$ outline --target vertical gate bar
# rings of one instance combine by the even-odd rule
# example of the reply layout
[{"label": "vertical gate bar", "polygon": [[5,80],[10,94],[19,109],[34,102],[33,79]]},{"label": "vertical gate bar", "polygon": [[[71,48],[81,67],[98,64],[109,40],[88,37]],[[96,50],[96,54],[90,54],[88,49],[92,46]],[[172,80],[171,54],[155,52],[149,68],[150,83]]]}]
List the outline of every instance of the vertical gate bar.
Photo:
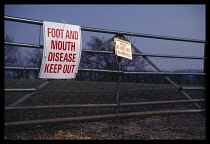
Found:
[{"label": "vertical gate bar", "polygon": [[[116,103],[117,105],[115,109],[117,115],[119,112],[119,97],[120,87],[121,75],[122,74],[118,73],[118,79],[116,93]],[[118,71],[122,70],[121,69],[121,57],[120,57],[116,55],[115,58],[116,58],[116,62]],[[113,37],[119,37],[119,38],[122,36],[117,34]]]},{"label": "vertical gate bar", "polygon": [[[116,93],[116,101],[117,107],[115,108],[116,112],[117,115],[119,112],[119,95],[120,87],[121,75],[122,74],[118,73],[118,79]],[[116,54],[116,61],[118,68],[119,72],[121,69],[121,63],[120,65],[121,61],[121,57],[118,57]]]},{"label": "vertical gate bar", "polygon": [[[185,96],[189,99],[191,100],[192,98],[185,92],[180,88],[182,87],[180,87],[167,76],[165,76],[165,79],[168,81],[176,88]],[[162,72],[152,61],[147,58],[147,56],[143,56],[144,59],[151,65],[159,72]],[[141,54],[143,53],[136,47],[131,43],[131,47],[137,52]],[[196,103],[193,104],[198,108],[202,108]],[[125,37],[125,36],[122,36],[124,40],[131,42]]]}]

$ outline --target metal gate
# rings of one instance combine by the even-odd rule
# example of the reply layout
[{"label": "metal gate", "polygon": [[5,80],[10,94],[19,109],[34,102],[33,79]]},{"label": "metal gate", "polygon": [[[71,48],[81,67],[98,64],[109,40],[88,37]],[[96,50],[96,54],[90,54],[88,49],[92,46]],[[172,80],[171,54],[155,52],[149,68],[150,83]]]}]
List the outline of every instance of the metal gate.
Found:
[{"label": "metal gate", "polygon": [[[196,43],[201,43],[205,44],[205,41],[159,36],[127,32],[122,32],[110,30],[105,30],[85,27],[81,27],[81,31],[95,32],[100,33],[113,34],[115,35],[93,50],[87,49],[82,50],[83,55],[80,62],[83,62],[92,57],[98,58],[103,55],[104,59],[108,55],[114,59],[115,63],[112,63],[112,69],[80,68],[78,75],[76,80],[67,81],[63,80],[38,80],[33,88],[18,87],[9,87],[5,86],[5,100],[13,95],[21,95],[15,100],[4,107],[5,113],[5,126],[58,122],[95,119],[134,116],[156,114],[181,113],[205,112],[205,71],[206,67],[205,63],[205,53],[203,57],[169,55],[147,54],[144,53],[132,43],[130,44],[135,52],[131,53],[137,58],[142,60],[136,62],[139,64],[141,62],[151,66],[154,71],[132,71],[124,70],[122,67],[128,65],[133,67],[136,63],[130,61],[128,62],[121,58],[114,55],[112,51],[105,51],[103,48],[110,44],[113,40],[116,37],[126,41],[130,41],[125,36],[139,37],[164,40],[177,41]],[[164,71],[155,63],[153,58],[197,60],[202,61],[204,67],[204,71],[200,73],[178,72],[170,72]],[[4,16],[4,20],[37,25],[42,25],[43,21],[32,20],[8,16]],[[5,41],[4,45],[32,48],[43,49],[43,45],[37,45],[22,43],[18,43]],[[39,67],[4,67],[5,71],[19,70],[26,71],[39,71]],[[187,76],[191,76],[199,82],[194,84],[197,86],[186,84],[176,84],[185,81]],[[10,80],[4,80],[6,81],[10,84]],[[56,99],[60,100],[56,104]],[[26,82],[25,78],[22,83]],[[8,92],[11,95],[7,96]],[[95,82],[88,82],[90,81],[97,81]],[[60,85],[57,87],[54,85]]]}]

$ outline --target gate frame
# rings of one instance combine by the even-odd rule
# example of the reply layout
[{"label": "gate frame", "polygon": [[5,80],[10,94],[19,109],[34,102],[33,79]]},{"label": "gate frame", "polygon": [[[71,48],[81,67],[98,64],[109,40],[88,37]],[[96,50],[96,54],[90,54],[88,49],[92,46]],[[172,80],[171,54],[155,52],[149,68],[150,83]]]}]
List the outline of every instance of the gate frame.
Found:
[{"label": "gate frame", "polygon": [[[68,105],[60,105],[46,106],[24,107],[13,107],[15,106],[42,88],[46,85],[53,80],[48,80],[46,81],[36,88],[28,89],[5,89],[5,91],[32,91],[32,93],[26,95],[17,101],[7,107],[3,108],[6,110],[15,110],[22,109],[20,110],[41,109],[46,109],[44,108],[50,109],[55,108],[88,107],[115,107],[116,111],[116,114],[103,115],[89,116],[78,117],[62,118],[53,119],[37,120],[28,121],[10,122],[5,122],[5,126],[10,126],[28,124],[46,123],[53,122],[58,122],[76,120],[82,120],[104,118],[119,117],[132,116],[152,114],[171,113],[180,113],[199,112],[203,112],[206,110],[201,108],[196,102],[202,102],[206,99],[192,99],[187,93],[182,90],[187,89],[205,89],[205,87],[183,87],[179,86],[167,76],[163,77],[184,95],[188,100],[161,101],[147,102],[125,103],[119,103],[119,94],[121,75],[124,74],[166,74],[168,75],[173,74],[185,74],[190,75],[188,74],[199,75],[206,75],[206,45],[204,47],[204,57],[196,57],[176,56],[164,55],[144,54],[136,47],[131,43],[131,47],[138,53],[133,53],[133,55],[142,56],[150,65],[158,71],[156,72],[125,72],[121,71],[120,61],[120,57],[116,56],[116,62],[118,66],[118,71],[108,70],[86,69],[79,69],[79,71],[94,71],[105,72],[118,73],[119,77],[118,78],[116,93],[116,104],[90,104]],[[183,58],[192,59],[204,59],[204,73],[176,73],[164,72],[159,69],[147,56],[158,57]],[[85,31],[96,32],[102,33],[115,34],[112,38],[108,40],[100,46],[95,50],[82,50],[82,52],[98,53],[102,53],[113,54],[113,52],[107,51],[100,51],[103,47],[112,41],[114,37],[119,37],[125,40],[130,42],[124,35],[140,37],[159,39],[166,40],[181,41],[199,43],[206,43],[202,40],[197,40],[182,38],[161,36],[144,34],[127,32],[122,32],[110,30],[105,30],[93,28],[85,27],[81,27],[81,30]],[[138,105],[151,104],[174,103],[181,103],[183,102],[193,102],[198,109],[184,110],[178,110],[156,111],[139,112],[127,113],[121,113],[119,114],[118,110],[119,106]],[[19,18],[18,17],[4,16],[4,19],[10,21],[26,23],[40,25],[44,23],[41,21]],[[36,48],[44,49],[42,45],[35,45],[19,43],[8,42],[4,42],[5,45],[19,46],[23,47]],[[5,67],[5,70],[13,70],[17,69],[28,70],[39,70],[39,68],[19,67]],[[82,61],[91,56],[90,54],[82,58],[81,61]],[[205,91],[204,94],[205,96]]]}]

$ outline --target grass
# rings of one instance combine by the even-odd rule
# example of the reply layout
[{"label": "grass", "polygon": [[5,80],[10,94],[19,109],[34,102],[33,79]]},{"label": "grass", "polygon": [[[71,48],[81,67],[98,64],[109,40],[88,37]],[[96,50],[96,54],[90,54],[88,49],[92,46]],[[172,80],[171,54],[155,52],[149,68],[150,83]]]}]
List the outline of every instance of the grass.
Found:
[{"label": "grass", "polygon": [[[79,104],[116,103],[116,94],[117,82],[96,82],[74,81],[56,80],[52,81],[42,89],[33,94],[33,95],[17,106],[31,106],[46,105]],[[166,84],[155,84],[133,83],[120,83],[119,103],[140,102],[147,101],[164,100],[187,99],[177,91],[172,85]],[[17,121],[36,120],[41,119],[60,118],[76,116],[98,115],[101,114],[110,114],[115,112],[115,108],[71,108],[67,109],[54,109],[32,110],[5,111],[5,121],[8,122]],[[22,132],[10,134],[8,132],[3,139],[15,139],[26,140],[30,139],[43,140],[88,140],[93,138],[88,137],[84,135],[73,135],[70,131],[66,131],[58,130],[51,134],[39,131],[30,136],[30,134]],[[44,80],[9,79],[5,79],[5,88],[34,88],[38,86],[44,82]],[[7,106],[24,96],[27,92],[5,92],[5,106]],[[118,110],[121,112],[132,112],[142,110],[150,110],[150,105],[149,107],[139,106],[131,106],[123,107]],[[198,98],[201,97],[202,93],[194,93]],[[63,91],[56,91],[61,90]]]},{"label": "grass", "polygon": [[66,132],[61,130],[59,131],[53,135],[48,135],[44,133],[42,134],[38,133],[38,137],[35,137],[35,140],[89,140],[92,138],[84,136],[79,136],[72,134],[68,131]]},{"label": "grass", "polygon": [[[64,90],[97,90],[105,90],[116,89],[117,83],[115,82],[98,82],[80,81],[73,81],[57,80],[53,80],[55,81],[51,81],[50,84],[49,84],[45,86],[45,90],[53,89]],[[26,79],[5,79],[5,80],[4,84],[5,88],[35,88],[44,82],[46,80],[34,79],[36,80]],[[122,89],[127,89],[144,88],[148,88],[167,87],[172,85],[164,84],[153,84],[135,83],[120,83],[121,90]]]},{"label": "grass", "polygon": [[[75,81],[57,80],[52,81],[42,89],[38,91],[24,101],[16,106],[29,106],[52,105],[57,105],[80,104],[112,104],[116,103],[116,92],[117,82],[97,82]],[[139,102],[170,100],[187,99],[182,94],[171,85],[167,84],[155,84],[133,83],[120,83],[119,101],[120,103]],[[76,108],[54,109],[31,110],[27,111],[25,110],[11,111],[5,111],[5,121],[12,122],[10,121],[15,121],[36,120],[50,118],[59,118],[75,116],[82,116],[102,114],[107,114],[114,113],[115,108],[108,108],[105,107],[101,108]],[[43,80],[35,80],[5,79],[5,88],[16,86],[24,88],[27,86],[29,88],[34,88],[31,86],[37,86],[44,82]],[[16,101],[28,93],[16,92],[5,92],[5,106],[8,106]],[[137,106],[133,107],[129,106],[126,110],[138,110]],[[202,95],[198,92],[194,94],[199,98]],[[145,108],[142,107],[141,110]],[[126,107],[122,107],[123,109]]]},{"label": "grass", "polygon": [[36,79],[5,79],[4,84],[5,88],[9,88],[7,89],[12,88],[35,88],[44,82],[46,80]]},{"label": "grass", "polygon": [[[35,93],[24,102],[23,102],[16,106],[26,106],[47,105],[72,104],[80,104],[103,103],[115,103],[117,83],[115,82],[97,82],[77,81],[56,80],[52,81],[43,88]],[[134,83],[120,83],[120,91],[119,100],[122,104],[122,102],[136,102],[157,100],[161,100],[180,99],[184,98],[172,85],[168,84],[156,84]],[[36,80],[26,79],[5,79],[5,88],[35,88],[44,82],[46,80],[34,79]],[[29,92],[5,92],[5,107],[13,103],[28,93]]]},{"label": "grass", "polygon": [[8,136],[4,136],[4,140],[10,140],[8,139],[17,140],[89,140],[92,138],[82,135],[84,136],[81,136],[75,135],[68,131],[58,130],[60,131],[58,131],[53,134],[48,134],[45,132],[41,132],[39,131],[31,136],[28,134],[24,132],[20,133],[13,134],[10,138]]}]

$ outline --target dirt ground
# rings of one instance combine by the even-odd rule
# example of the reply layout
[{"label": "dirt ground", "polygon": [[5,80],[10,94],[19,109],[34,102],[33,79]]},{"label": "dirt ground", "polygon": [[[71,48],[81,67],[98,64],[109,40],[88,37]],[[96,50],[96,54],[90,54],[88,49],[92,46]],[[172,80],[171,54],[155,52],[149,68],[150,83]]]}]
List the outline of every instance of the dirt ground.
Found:
[{"label": "dirt ground", "polygon": [[171,114],[153,115],[130,117],[118,118],[106,119],[102,119],[85,121],[69,122],[49,124],[16,127],[11,129],[7,129],[6,136],[5,134],[6,139],[37,139],[38,135],[52,135],[61,130],[64,132],[69,132],[74,135],[82,137],[86,137],[91,140],[206,140],[206,126],[205,115],[201,113],[192,113],[184,114]]},{"label": "dirt ground", "polygon": [[[48,138],[53,139],[56,134],[65,135],[59,138],[71,140],[75,139],[102,140],[206,140],[206,116],[203,111],[202,113],[185,113],[149,115],[130,117],[113,118],[105,119],[89,120],[42,124],[25,125],[5,127],[4,135],[4,139],[21,140],[46,139]],[[115,92],[110,91],[117,83],[97,82],[78,82],[64,81],[52,81],[50,85],[46,86],[45,90],[37,92],[23,102],[16,106],[35,106],[75,104],[111,104],[115,103]],[[121,85],[122,89],[119,101],[121,103],[160,101],[175,100],[182,100],[187,99],[180,92],[171,86],[159,84],[150,84],[122,83]],[[102,108],[74,108],[29,110],[5,111],[4,118],[5,122],[25,121],[72,117],[111,114],[115,114],[115,108],[104,107]],[[131,106],[124,106],[119,108],[119,113],[144,112],[142,111],[174,110],[195,109],[195,105],[191,103],[179,103],[174,104],[160,104]],[[6,106],[21,98],[21,95],[17,95],[17,93],[8,93],[5,97],[5,102]],[[202,91],[195,90],[187,93],[194,99],[199,99],[205,97]],[[65,92],[47,91],[48,89],[69,90]],[[7,84],[14,84],[15,81],[10,80]],[[201,109],[205,109],[205,104],[201,103]],[[72,134],[74,137],[64,137]],[[19,85],[18,80],[15,85]],[[101,91],[105,89],[108,91]],[[94,91],[95,88],[98,91]]]}]

